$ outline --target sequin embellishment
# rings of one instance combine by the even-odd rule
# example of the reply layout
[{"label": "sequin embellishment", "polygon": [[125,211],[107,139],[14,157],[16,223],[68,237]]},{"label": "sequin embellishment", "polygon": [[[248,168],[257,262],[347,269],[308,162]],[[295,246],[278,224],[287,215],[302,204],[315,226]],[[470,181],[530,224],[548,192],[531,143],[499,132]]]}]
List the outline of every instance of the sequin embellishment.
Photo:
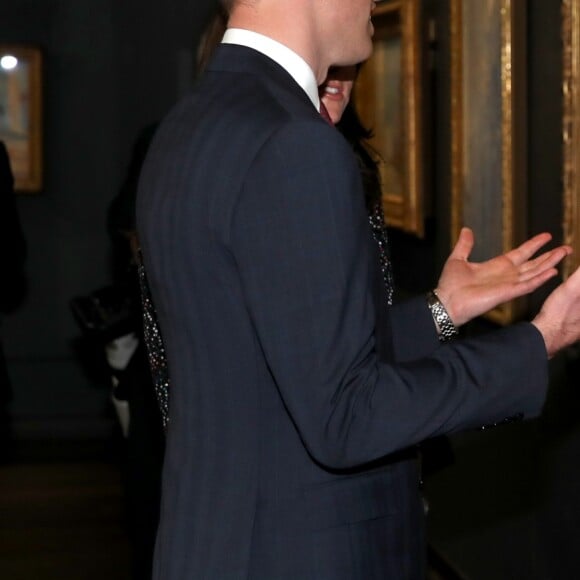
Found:
[{"label": "sequin embellishment", "polygon": [[141,294],[143,317],[143,334],[155,392],[160,410],[163,427],[165,430],[169,421],[169,375],[166,354],[160,330],[158,325],[156,312],[153,303],[144,265],[141,259],[137,269]]},{"label": "sequin embellishment", "polygon": [[387,304],[392,306],[394,289],[393,279],[392,266],[389,254],[389,246],[383,210],[381,203],[376,203],[373,209],[369,214],[369,221],[373,237],[378,246],[379,253],[380,267],[387,294]]}]

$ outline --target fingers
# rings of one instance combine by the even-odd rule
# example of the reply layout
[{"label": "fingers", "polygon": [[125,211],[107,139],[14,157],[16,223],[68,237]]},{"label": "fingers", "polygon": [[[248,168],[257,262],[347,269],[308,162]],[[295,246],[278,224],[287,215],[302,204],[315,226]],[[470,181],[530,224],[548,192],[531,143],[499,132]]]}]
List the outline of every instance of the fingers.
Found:
[{"label": "fingers", "polygon": [[563,348],[572,344],[580,339],[580,268],[579,268],[549,295],[538,314],[532,322],[538,328],[544,339],[549,358]]},{"label": "fingers", "polygon": [[516,248],[505,254],[515,265],[520,265],[531,258],[538,250],[551,240],[552,236],[548,233],[541,233],[528,240]]},{"label": "fingers", "polygon": [[450,258],[465,261],[467,261],[474,245],[474,238],[473,231],[469,228],[463,227],[454,248],[450,255]]},{"label": "fingers", "polygon": [[504,302],[506,301],[526,295],[534,291],[552,278],[557,275],[558,271],[555,266],[568,254],[564,248],[559,248],[546,253],[534,260],[534,266],[529,268],[515,277],[511,277],[511,281],[507,277],[501,285],[502,290],[501,294]]},{"label": "fingers", "polygon": [[557,274],[557,270],[554,268],[545,270],[533,278],[514,284],[507,284],[498,295],[501,295],[501,301],[496,303],[498,304],[509,301],[526,295],[531,293],[541,286]]},{"label": "fingers", "polygon": [[537,258],[523,264],[520,269],[520,280],[523,281],[527,280],[533,277],[543,270],[555,267],[560,262],[569,254],[567,247],[560,247],[543,254]]},{"label": "fingers", "polygon": [[523,280],[516,286],[519,290],[519,296],[530,293],[538,288],[550,279],[554,277],[558,272],[556,268],[551,267],[543,270],[539,272],[532,277]]}]

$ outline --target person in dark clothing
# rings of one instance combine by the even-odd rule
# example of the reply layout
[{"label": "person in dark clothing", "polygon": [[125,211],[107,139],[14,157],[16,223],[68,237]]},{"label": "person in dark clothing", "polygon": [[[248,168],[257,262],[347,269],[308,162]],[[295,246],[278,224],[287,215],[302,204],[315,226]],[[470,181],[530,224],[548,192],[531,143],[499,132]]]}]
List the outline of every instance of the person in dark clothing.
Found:
[{"label": "person in dark clothing", "polygon": [[126,401],[129,410],[128,425],[126,432],[126,453],[125,476],[127,513],[133,556],[132,560],[133,576],[136,580],[144,580],[151,577],[151,563],[159,513],[161,468],[163,460],[164,435],[159,407],[156,398],[143,337],[143,324],[141,314],[141,300],[137,270],[138,262],[135,228],[135,199],[140,170],[156,127],[154,123],[142,130],[135,143],[126,176],[120,190],[109,206],[107,218],[107,228],[112,242],[114,280],[128,295],[128,302],[135,311],[133,332],[134,338],[130,343],[136,345],[121,369],[114,370],[114,396],[116,400]]},{"label": "person in dark clothing", "polygon": [[[26,289],[26,281],[24,269],[27,247],[17,209],[14,191],[14,180],[6,147],[4,143],[0,141],[0,246],[2,269],[2,282],[0,286],[0,315],[14,311],[21,303],[25,295]],[[8,406],[12,396],[12,391],[6,362],[1,341],[0,342],[0,459],[9,458],[11,434]]]}]

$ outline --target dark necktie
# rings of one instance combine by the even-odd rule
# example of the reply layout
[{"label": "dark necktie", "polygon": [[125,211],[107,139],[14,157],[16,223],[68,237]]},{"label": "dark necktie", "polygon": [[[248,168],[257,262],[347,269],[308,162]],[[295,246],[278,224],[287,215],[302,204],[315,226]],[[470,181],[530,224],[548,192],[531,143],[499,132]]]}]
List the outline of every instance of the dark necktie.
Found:
[{"label": "dark necktie", "polygon": [[334,125],[327,109],[322,101],[320,101],[320,114],[324,120],[332,126],[334,126]]}]

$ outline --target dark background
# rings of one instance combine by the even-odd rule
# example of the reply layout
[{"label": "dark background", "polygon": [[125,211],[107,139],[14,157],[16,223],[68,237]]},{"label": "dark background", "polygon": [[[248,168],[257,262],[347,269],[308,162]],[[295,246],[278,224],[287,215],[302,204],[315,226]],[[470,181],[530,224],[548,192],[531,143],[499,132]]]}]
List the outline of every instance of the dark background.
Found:
[{"label": "dark background", "polygon": [[68,306],[72,297],[86,294],[111,281],[110,243],[106,230],[106,208],[121,186],[130,159],[133,143],[143,127],[159,119],[190,86],[194,71],[194,48],[212,2],[205,0],[173,0],[169,3],[131,0],[14,0],[0,3],[0,43],[30,43],[44,50],[44,144],[45,186],[40,195],[19,195],[18,205],[29,248],[28,264],[29,292],[25,305],[4,321],[2,331],[15,393],[12,408],[15,432],[23,436],[69,437],[106,435],[111,425],[107,391],[88,374],[78,355],[79,330]]},{"label": "dark background", "polygon": [[[109,437],[114,429],[114,418],[102,376],[88,373],[79,352],[79,329],[70,313],[70,298],[88,293],[111,281],[110,244],[105,225],[107,207],[122,183],[138,132],[163,116],[170,106],[190,88],[194,73],[194,51],[211,2],[207,0],[14,0],[0,4],[0,43],[26,43],[40,46],[44,54],[44,112],[45,186],[40,195],[19,195],[18,205],[29,248],[29,293],[22,307],[3,321],[2,333],[15,393],[11,408],[16,438],[52,440]],[[468,433],[452,438],[453,459],[427,479],[432,542],[473,579],[508,578],[543,579],[572,578],[579,564],[580,514],[578,355],[572,351],[552,362],[552,389],[544,414],[539,420],[496,429],[489,433]],[[424,241],[392,230],[391,237],[396,276],[404,292],[421,292],[433,286],[449,248],[449,188],[450,180],[448,0],[423,0],[426,180],[433,209]],[[561,128],[562,108],[561,15],[558,1],[528,0],[528,8],[528,174],[528,234],[549,229],[557,241],[562,239]],[[528,304],[528,318],[537,309],[547,289],[537,293]],[[435,22],[436,38],[429,44],[426,32],[430,21]],[[491,324],[479,321],[468,332],[485,331]]]}]

